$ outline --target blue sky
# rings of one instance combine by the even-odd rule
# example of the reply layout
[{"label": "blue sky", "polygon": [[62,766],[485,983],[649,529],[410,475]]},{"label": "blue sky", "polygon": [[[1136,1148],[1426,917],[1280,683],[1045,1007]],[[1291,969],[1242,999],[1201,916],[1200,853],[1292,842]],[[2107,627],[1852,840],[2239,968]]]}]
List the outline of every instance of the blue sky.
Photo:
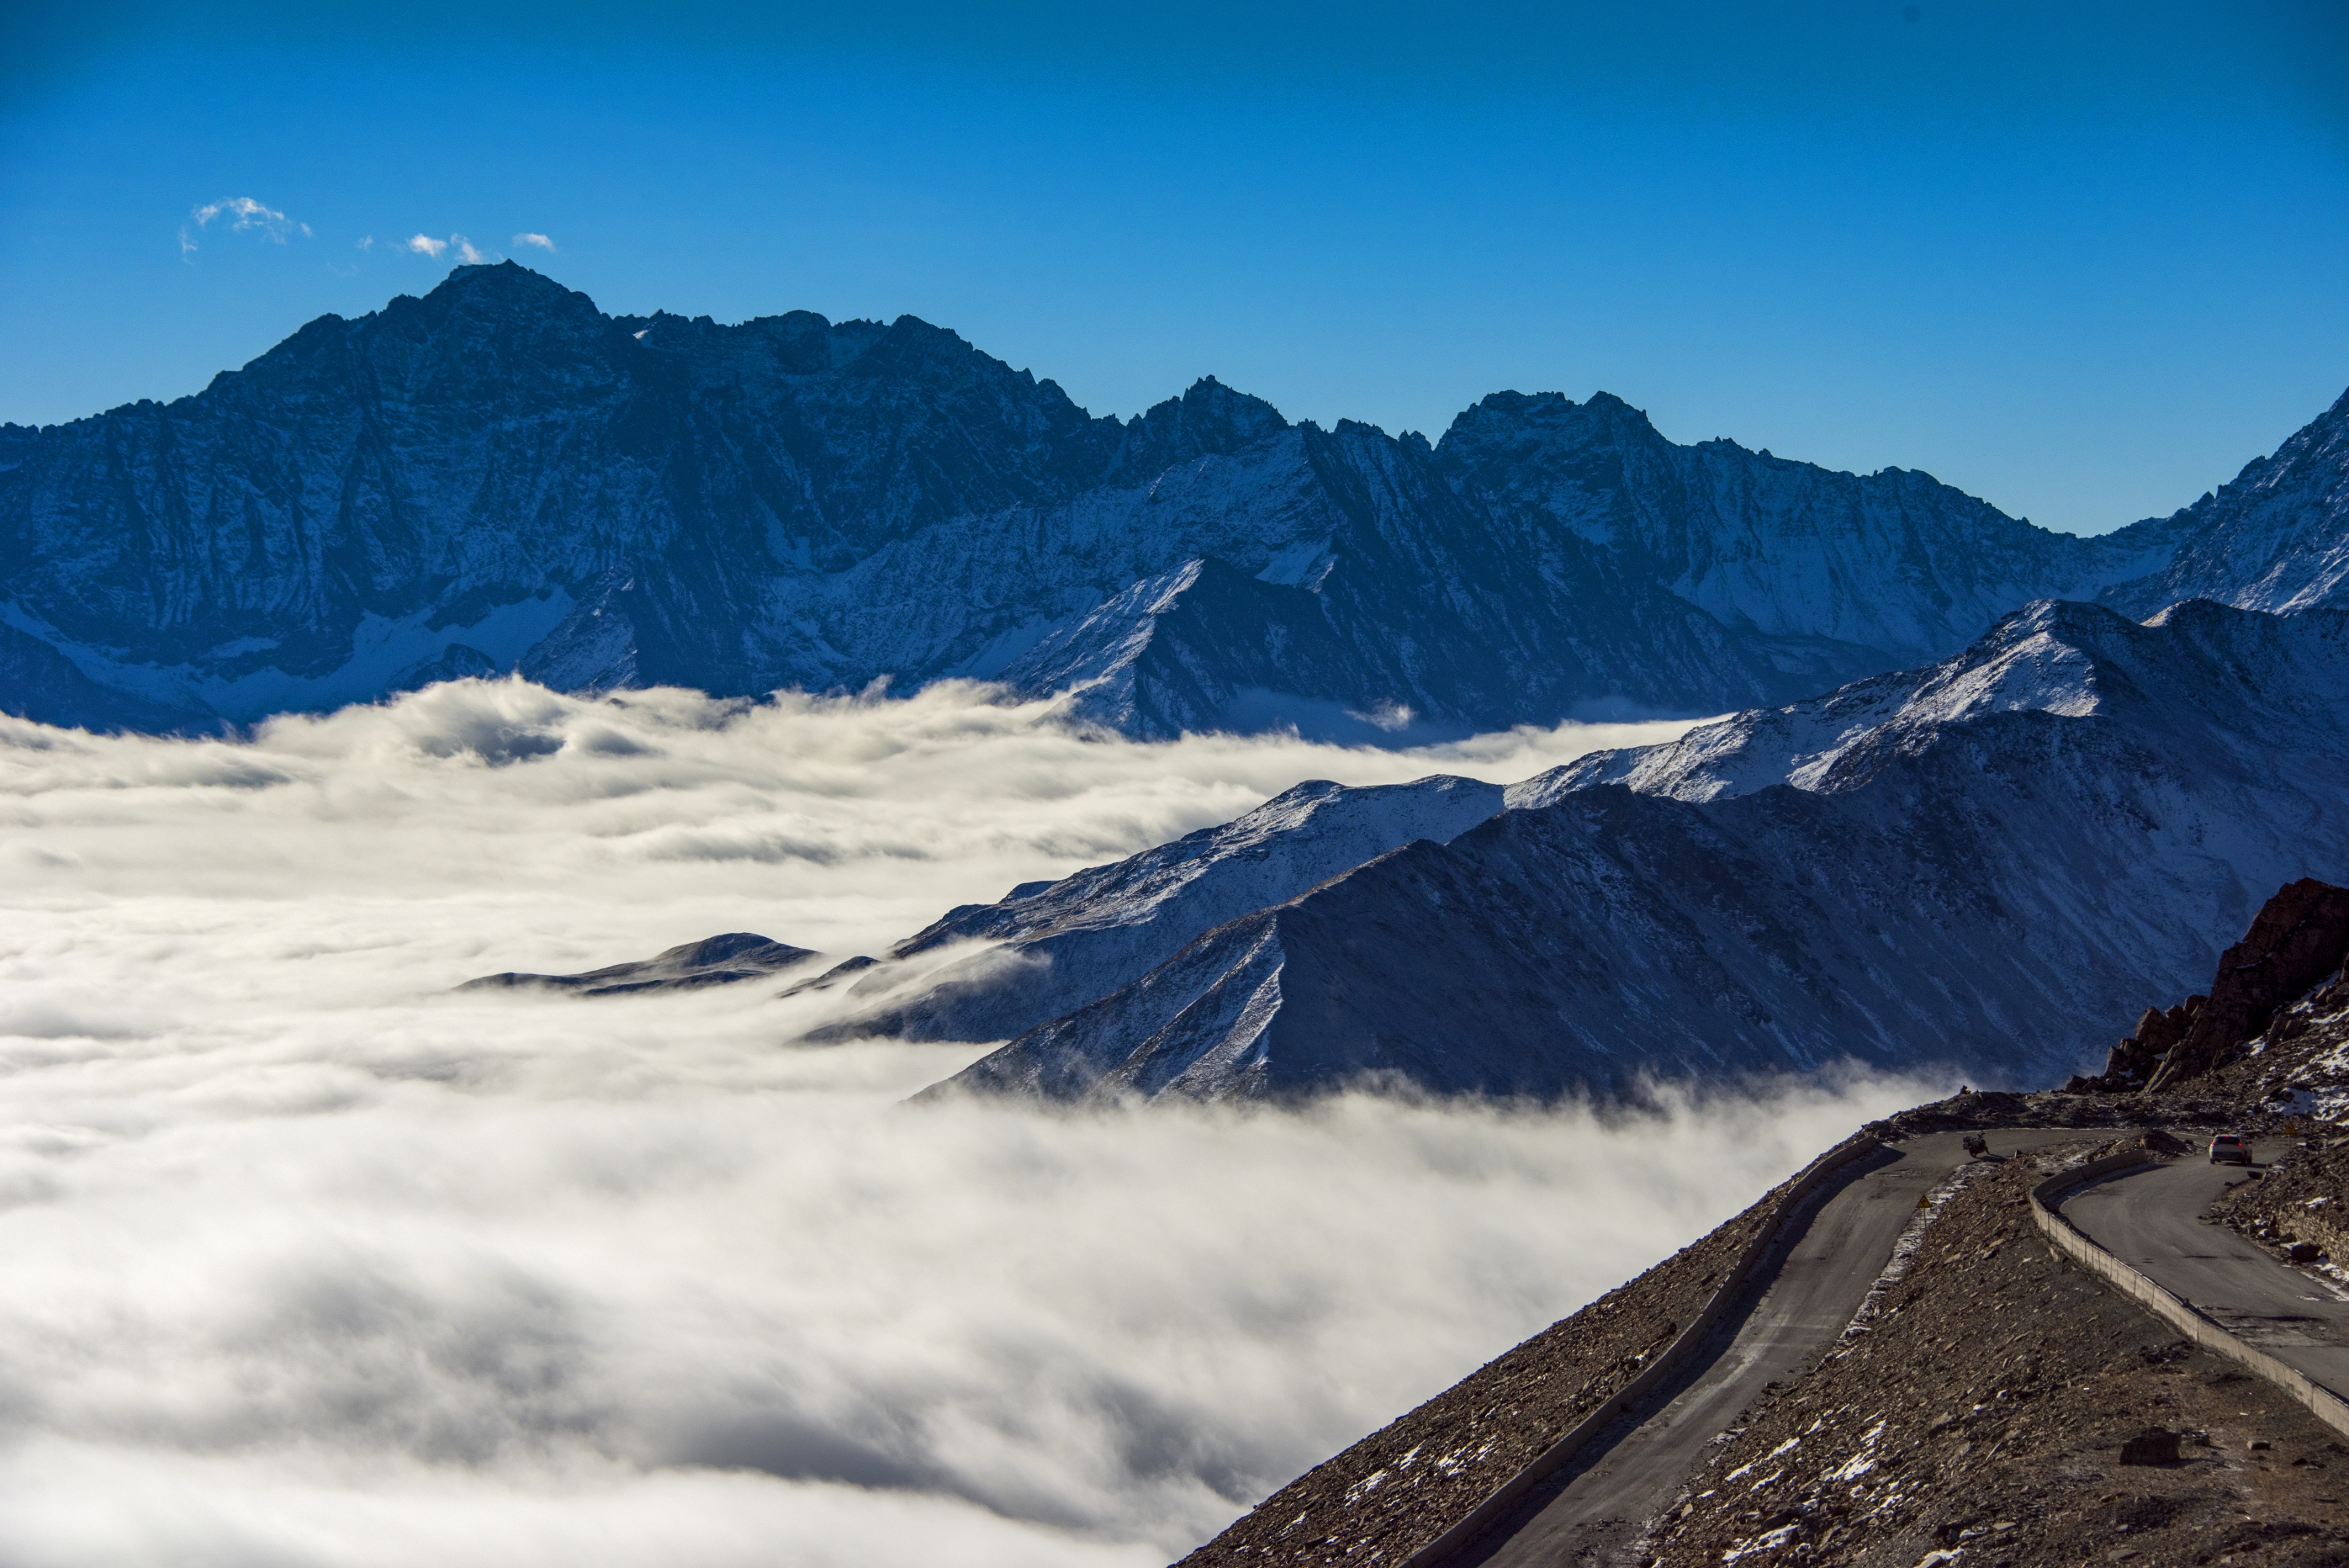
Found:
[{"label": "blue sky", "polygon": [[1094,412],[1133,413],[1209,372],[1324,424],[1344,416],[1438,436],[1455,411],[1491,389],[1614,390],[1681,441],[1719,436],[1844,468],[1918,467],[2048,525],[2093,532],[2185,504],[2320,411],[2349,384],[2349,6],[2311,4],[2052,7],[1979,4],[1390,5],[666,6],[34,4],[0,17],[0,420],[51,423],[137,398],[185,395],[325,311],[354,316],[437,283],[466,244],[539,267],[617,312],[924,317],[1061,386]]}]

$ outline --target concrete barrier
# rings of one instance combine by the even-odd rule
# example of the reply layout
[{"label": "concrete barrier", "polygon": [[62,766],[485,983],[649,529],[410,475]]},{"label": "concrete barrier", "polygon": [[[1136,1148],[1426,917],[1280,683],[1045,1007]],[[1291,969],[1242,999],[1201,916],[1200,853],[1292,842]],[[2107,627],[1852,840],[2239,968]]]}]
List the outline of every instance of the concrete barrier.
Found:
[{"label": "concrete barrier", "polygon": [[1650,1390],[1691,1361],[1733,1304],[1796,1208],[1835,1170],[1885,1146],[1865,1131],[1853,1136],[1813,1161],[1792,1179],[1697,1318],[1630,1382],[1596,1407],[1442,1534],[1404,1561],[1404,1568],[1434,1568],[1485,1531],[1537,1484],[1565,1466],[1599,1433],[1634,1407]]},{"label": "concrete barrier", "polygon": [[2073,1190],[2119,1173],[2157,1163],[2144,1152],[2130,1152],[2097,1160],[2054,1177],[2031,1189],[2033,1220],[2056,1248],[2196,1343],[2230,1359],[2292,1397],[2333,1429],[2349,1436],[2349,1403],[2273,1355],[2249,1345],[2090,1239],[2061,1213],[2061,1203]]}]

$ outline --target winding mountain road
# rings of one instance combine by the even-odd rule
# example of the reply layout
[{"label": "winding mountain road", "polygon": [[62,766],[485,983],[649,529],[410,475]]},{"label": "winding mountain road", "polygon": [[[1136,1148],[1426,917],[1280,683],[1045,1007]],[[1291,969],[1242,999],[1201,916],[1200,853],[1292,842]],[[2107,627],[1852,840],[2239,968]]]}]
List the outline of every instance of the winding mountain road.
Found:
[{"label": "winding mountain road", "polygon": [[[1858,1312],[1925,1194],[1967,1159],[1959,1133],[1914,1138],[1849,1167],[1840,1181],[1830,1181],[1796,1210],[1747,1290],[1759,1295],[1745,1311],[1732,1311],[1709,1357],[1663,1386],[1573,1462],[1532,1492],[1516,1512],[1450,1558],[1444,1568],[1538,1568],[1623,1561],[1646,1521],[1671,1501],[1711,1442],[1775,1380],[1799,1375],[1835,1342]],[[2015,1129],[1988,1134],[1993,1157],[2081,1136],[2075,1129]]]},{"label": "winding mountain road", "polygon": [[[2349,1397],[2349,1296],[2317,1275],[2282,1263],[2272,1252],[2225,1228],[2202,1222],[2199,1218],[2228,1187],[2245,1179],[2240,1168],[2211,1165],[2199,1156],[2116,1175],[2067,1197],[2062,1210],[2081,1231],[2246,1342],[2266,1350],[2335,1393]],[[2254,1157],[2264,1163],[2289,1147],[2281,1139],[2254,1145]]]},{"label": "winding mountain road", "polygon": [[[1485,1533],[1446,1559],[1442,1568],[1573,1568],[1628,1563],[1642,1529],[1701,1466],[1706,1447],[1775,1380],[1800,1375],[1834,1344],[1858,1312],[1917,1210],[1918,1200],[1967,1159],[1959,1133],[1913,1138],[1852,1165],[1798,1208],[1698,1363],[1657,1390]],[[2068,1196],[2061,1207],[2080,1231],[2245,1341],[2265,1349],[2327,1387],[2349,1397],[2349,1293],[2313,1272],[2289,1266],[2257,1243],[2199,1218],[2244,1172],[2195,1156],[2118,1173]],[[2078,1129],[2001,1129],[1988,1134],[1993,1158],[2083,1136]],[[2265,1165],[2285,1150],[2284,1140],[2262,1140],[2253,1153]]]}]

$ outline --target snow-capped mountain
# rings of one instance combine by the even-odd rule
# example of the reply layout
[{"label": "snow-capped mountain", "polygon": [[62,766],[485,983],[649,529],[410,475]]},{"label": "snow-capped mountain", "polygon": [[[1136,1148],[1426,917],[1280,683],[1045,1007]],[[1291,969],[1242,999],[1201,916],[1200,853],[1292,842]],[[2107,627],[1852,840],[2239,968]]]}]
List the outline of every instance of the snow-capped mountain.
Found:
[{"label": "snow-capped mountain", "polygon": [[2136,525],[2149,540],[2157,532],[2177,540],[2158,572],[2104,591],[2103,601],[2138,615],[2190,597],[2209,597],[2247,608],[2284,612],[2343,602],[2349,572],[2349,391],[2328,410],[2285,442],[2271,457],[2253,459],[2234,480],[2168,518]]},{"label": "snow-capped mountain", "polygon": [[2311,566],[2342,533],[2343,444],[2302,432],[2244,503],[2245,481],[2181,514],[2092,540],[2044,532],[1917,472],[1837,473],[1719,441],[1677,447],[1619,399],[1495,394],[1462,415],[1438,444],[1344,421],[1327,431],[1208,379],[1132,421],[1089,416],[1059,389],[918,320],[833,323],[803,312],[723,327],[706,318],[615,317],[538,274],[506,264],[458,269],[438,288],[356,320],[325,317],[195,396],[40,429],[0,427],[0,707],[55,722],[160,728],[334,706],[446,678],[515,669],[565,690],[670,681],[730,694],[978,676],[1040,694],[1090,681],[1084,711],[1136,735],[1282,722],[1376,741],[1552,720],[1593,704],[1694,713],[1775,703],[1954,651],[1992,618],[2037,596],[2160,595],[2169,574],[2203,594],[2325,600],[2337,580]]},{"label": "snow-capped mountain", "polygon": [[[876,966],[850,991],[867,1008],[817,1033],[816,1040],[881,1034],[980,1041],[1009,1038],[1142,977],[1212,927],[1292,897],[1394,848],[1419,839],[1446,841],[1504,808],[1500,786],[1440,774],[1406,784],[1348,788],[1323,780],[1302,783],[1230,823],[1197,832],[1117,863],[1082,870],[1058,881],[1021,885],[997,904],[958,907],[894,950],[895,963]],[[958,943],[985,943],[978,950],[933,970],[913,960],[947,952]]]},{"label": "snow-capped mountain", "polygon": [[2349,870],[2349,611],[2271,616],[2195,601],[2142,626],[2095,605],[2044,602],[2006,618],[1956,658],[1699,730],[1673,744],[1595,757],[1507,791],[1509,809],[1444,844],[1416,841],[1282,903],[1221,925],[1128,986],[1029,1032],[951,1080],[961,1088],[1074,1099],[1168,1094],[1212,1099],[1298,1095],[1386,1076],[1435,1090],[1510,1095],[1635,1092],[1643,1076],[1712,1078],[1815,1067],[1847,1056],[1882,1069],[1948,1064],[1982,1082],[2056,1080],[2126,1031],[2147,993],[2190,984],[2280,881]]},{"label": "snow-capped mountain", "polygon": [[1734,715],[1657,746],[1595,753],[1508,789],[1510,806],[1539,805],[1592,784],[1624,783],[1640,792],[1694,802],[1720,800],[1780,784],[1830,794],[1866,785],[1889,761],[1939,745],[1952,729],[1997,713],[2023,711],[2115,720],[2179,758],[2224,759],[2238,771],[2253,772],[2280,749],[2318,757],[2349,753],[2342,721],[2349,712],[2349,691],[2337,613],[2311,618],[2231,614],[2207,599],[2172,606],[2140,624],[2046,603],[2002,621],[1976,646],[1933,667],[1865,680],[1806,702]]}]

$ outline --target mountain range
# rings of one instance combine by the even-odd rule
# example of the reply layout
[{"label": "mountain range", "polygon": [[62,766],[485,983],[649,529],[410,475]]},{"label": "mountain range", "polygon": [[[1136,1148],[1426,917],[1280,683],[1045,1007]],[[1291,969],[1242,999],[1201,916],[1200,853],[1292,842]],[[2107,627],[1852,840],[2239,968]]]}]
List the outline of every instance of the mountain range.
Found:
[{"label": "mountain range", "polygon": [[1134,736],[1293,723],[1309,733],[1402,742],[1594,712],[1710,712],[1769,706],[1956,653],[1997,618],[2038,598],[2101,599],[2136,616],[2196,596],[2258,610],[2340,604],[2349,564],[2349,396],[2232,483],[2172,515],[2089,539],[2042,530],[1914,471],[1839,473],[1718,440],[1679,446],[1619,398],[1496,392],[1461,414],[1437,442],[1345,421],[1326,431],[1209,379],[1132,420],[1089,416],[1060,389],[916,318],[835,323],[804,311],[744,322],[605,316],[584,296],[509,262],[458,268],[432,292],[353,320],[326,316],[196,395],[37,429],[0,426],[0,708],[51,722],[156,730],[212,728],[509,669],[566,691],[671,682],[732,695],[978,677],[1033,696],[1078,688],[1081,713]]},{"label": "mountain range", "polygon": [[[2133,1002],[2202,974],[2263,888],[2349,872],[2349,397],[2191,506],[2093,538],[2047,532],[1914,471],[1839,473],[1718,440],[1680,446],[1619,398],[1493,393],[1433,441],[1342,421],[1328,431],[1208,378],[1133,420],[1090,416],[1061,391],[926,323],[619,317],[510,262],[458,268],[436,289],[352,321],[327,316],[198,394],[36,430],[0,426],[0,707],[54,724],[207,730],[508,670],[566,691],[677,683],[727,695],[984,679],[1135,737],[1289,724],[1309,734],[1394,742],[1595,714],[1735,712],[1669,745],[1601,754],[1508,788],[1454,777],[1367,791],[1308,781],[1224,827],[947,915],[887,952],[798,981],[843,1004],[819,1036],[1006,1041],[956,1086],[1057,1098],[1284,1098],[1371,1079],[1492,1095],[1633,1094],[1646,1079],[1806,1070],[1846,1056],[1889,1069],[1950,1064],[1992,1082],[2058,1077],[2125,1031]],[[816,961],[740,932],[620,972],[491,980],[578,991],[727,982]]]},{"label": "mountain range", "polygon": [[[1069,1101],[1166,1096],[1210,1100],[1298,1097],[1369,1080],[1498,1096],[1637,1096],[1647,1079],[1730,1079],[1853,1060],[1883,1071],[1949,1067],[1994,1084],[2058,1080],[2125,1033],[2148,992],[2183,991],[2280,881],[2349,870],[2349,610],[2270,615],[2193,600],[2139,623],[2101,606],[2044,600],[2011,616],[1951,659],[1695,729],[1674,743],[1598,754],[1500,792],[1499,809],[1463,826],[1493,795],[1443,778],[1381,793],[1312,786],[1311,812],[1283,796],[1249,820],[944,919],[898,954],[956,933],[1001,941],[947,971],[937,1002],[890,998],[886,965],[871,974],[872,1010],[833,1031],[992,1038],[1052,998],[1093,995],[1022,1033],[949,1082],[953,1088]],[[1410,832],[1401,803],[1444,798],[1459,808],[1420,836],[1192,937],[1129,918],[1172,861],[1203,911],[1220,880],[1233,898],[1310,878],[1343,853],[1316,815]],[[989,972],[1002,978],[1004,1006],[982,1005]],[[1154,947],[1161,960],[1112,990]]]}]

